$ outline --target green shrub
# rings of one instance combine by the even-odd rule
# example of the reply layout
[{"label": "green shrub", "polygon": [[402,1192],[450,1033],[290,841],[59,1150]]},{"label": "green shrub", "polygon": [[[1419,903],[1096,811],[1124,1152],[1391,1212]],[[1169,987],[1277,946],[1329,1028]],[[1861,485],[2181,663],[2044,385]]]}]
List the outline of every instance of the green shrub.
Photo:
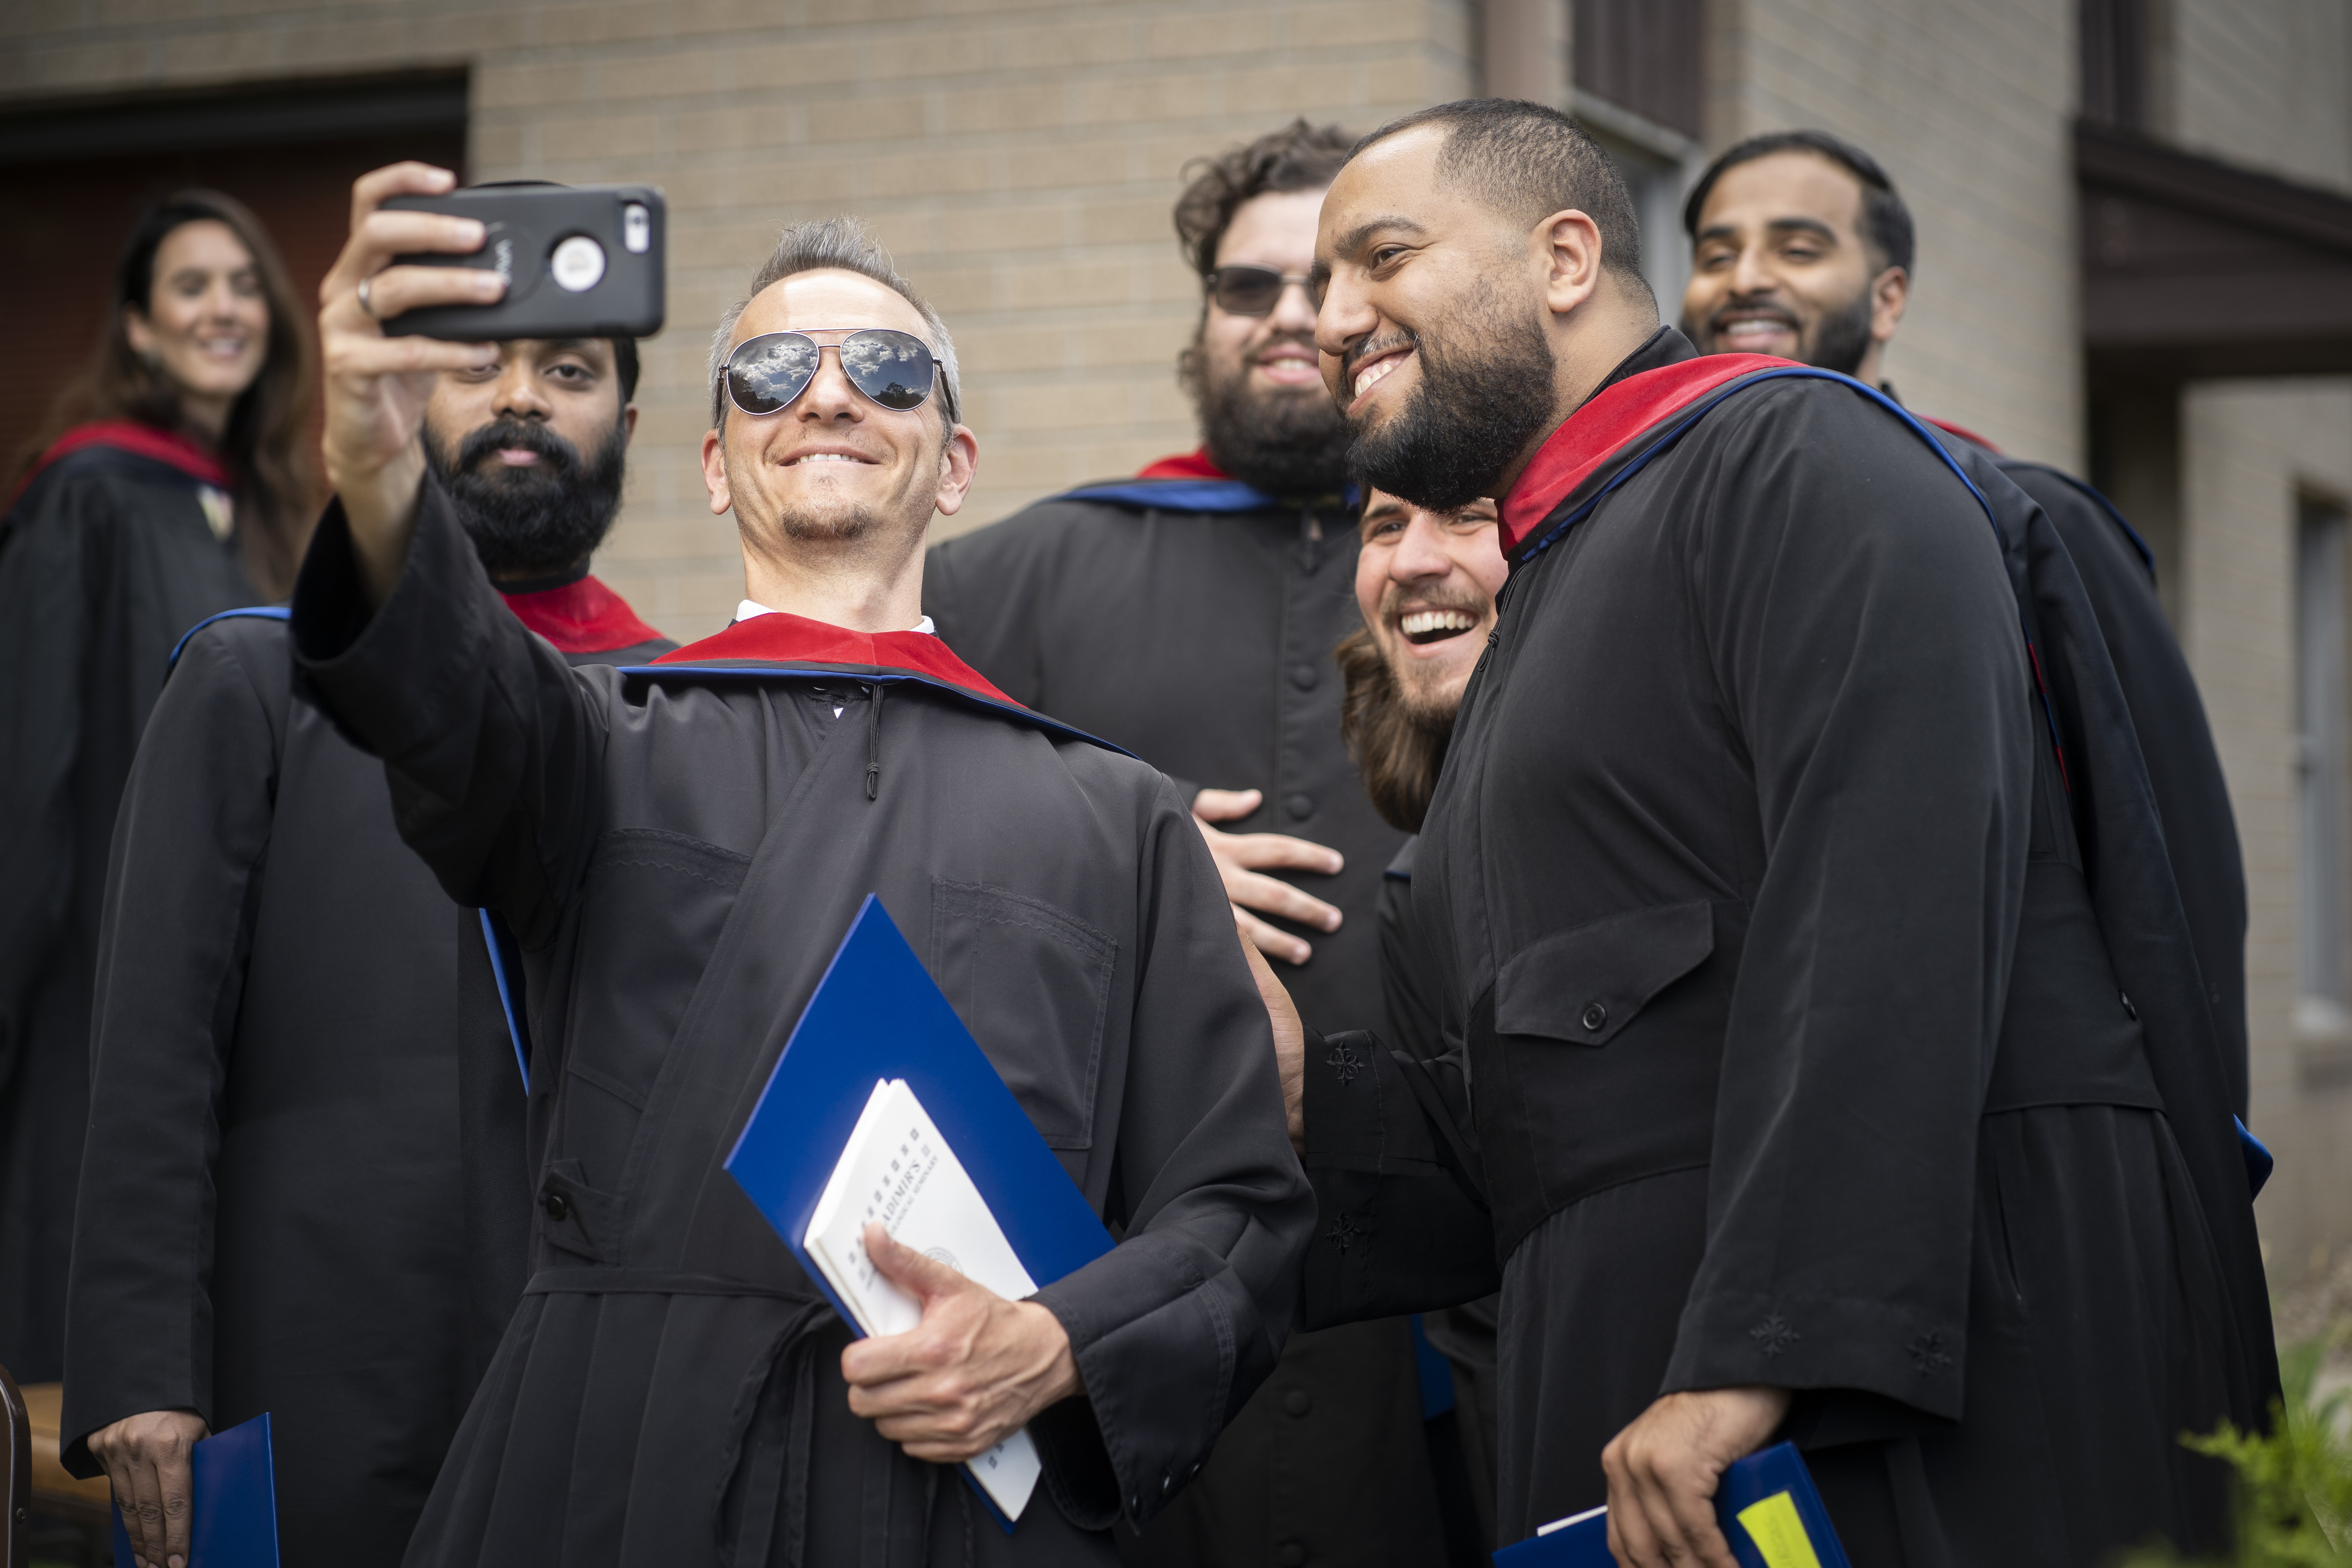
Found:
[{"label": "green shrub", "polygon": [[[2236,1540],[2225,1568],[2346,1568],[2352,1563],[2352,1444],[2344,1432],[2348,1397],[2341,1390],[2320,1401],[2313,1394],[2326,1345],[2315,1342],[2284,1351],[2281,1357],[2285,1400],[2273,1405],[2272,1429],[2269,1433],[2244,1433],[2227,1421],[2210,1435],[2183,1436],[2187,1447],[2226,1461],[2234,1470]],[[2136,1552],[2123,1568],[2180,1568],[2188,1561],[2168,1549]]]}]

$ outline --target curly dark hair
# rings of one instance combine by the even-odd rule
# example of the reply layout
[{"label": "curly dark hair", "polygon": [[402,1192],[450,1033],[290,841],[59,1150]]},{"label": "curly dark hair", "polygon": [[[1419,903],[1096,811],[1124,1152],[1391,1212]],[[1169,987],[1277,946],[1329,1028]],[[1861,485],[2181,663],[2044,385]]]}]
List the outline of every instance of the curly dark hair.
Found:
[{"label": "curly dark hair", "polygon": [[1355,139],[1336,125],[1314,126],[1303,118],[1213,158],[1196,158],[1183,167],[1188,185],[1174,209],[1174,222],[1184,258],[1204,279],[1214,268],[1221,241],[1240,205],[1259,195],[1319,189],[1328,184],[1347,160]]}]

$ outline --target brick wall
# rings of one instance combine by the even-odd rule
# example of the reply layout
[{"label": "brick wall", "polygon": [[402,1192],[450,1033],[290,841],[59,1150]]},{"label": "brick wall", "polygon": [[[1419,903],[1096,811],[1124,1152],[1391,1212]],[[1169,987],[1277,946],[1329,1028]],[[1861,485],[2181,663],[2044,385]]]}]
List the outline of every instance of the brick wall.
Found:
[{"label": "brick wall", "polygon": [[[2352,500],[2352,381],[2318,379],[2193,384],[2182,399],[2182,638],[2208,701],[2245,847],[2251,908],[2248,971],[2254,1085],[2252,1122],[2281,1156],[2277,1183],[2258,1205],[2275,1282],[2291,1286],[2352,1243],[2352,1094],[2317,1042],[2298,1038],[2294,1020],[2298,858],[2294,650],[2296,507],[2303,493]],[[2186,146],[2292,178],[2341,187],[2352,184],[2352,18],[2336,0],[2171,0],[2168,132]]]},{"label": "brick wall", "polygon": [[1236,5],[1001,0],[871,0],[838,6],[754,0],[641,0],[570,5],[522,0],[33,0],[0,8],[0,109],[25,108],[46,98],[461,64],[473,69],[472,164],[475,177],[653,182],[667,189],[671,224],[669,329],[647,344],[627,509],[597,569],[666,632],[691,638],[723,623],[742,586],[731,520],[709,516],[694,448],[708,421],[703,363],[711,326],[788,220],[847,211],[867,218],[954,329],[964,368],[967,420],[982,437],[979,487],[954,529],[994,520],[1035,497],[1193,445],[1195,432],[1171,367],[1197,312],[1197,288],[1176,257],[1169,215],[1184,163],[1304,114],[1357,128],[1473,89],[1472,0],[1334,0]]},{"label": "brick wall", "polygon": [[2074,0],[1984,0],[1960,6],[1934,0],[1713,0],[1708,142],[1717,150],[1751,133],[1802,127],[1827,129],[1870,151],[1886,169],[1916,216],[1918,248],[1911,303],[1886,372],[1910,405],[1980,431],[2006,449],[2082,469],[2083,425],[2070,124],[2074,99]]}]

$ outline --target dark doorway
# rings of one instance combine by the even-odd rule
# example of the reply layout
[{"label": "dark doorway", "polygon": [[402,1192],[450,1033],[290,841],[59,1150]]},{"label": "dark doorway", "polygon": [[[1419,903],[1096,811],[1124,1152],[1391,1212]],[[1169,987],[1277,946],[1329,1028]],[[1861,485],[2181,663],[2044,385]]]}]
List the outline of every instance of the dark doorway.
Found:
[{"label": "dark doorway", "polygon": [[225,191],[254,209],[280,249],[300,298],[308,304],[346,237],[352,181],[370,169],[409,157],[464,171],[467,87],[463,75],[438,74],[357,82],[311,82],[176,99],[148,94],[134,102],[79,104],[0,117],[0,174],[13,194],[8,221],[0,225],[0,296],[16,302],[12,374],[0,382],[0,465],[12,472],[22,447],[42,428],[56,395],[89,355],[104,323],[118,251],[137,215],[152,200],[180,187],[201,184]]}]

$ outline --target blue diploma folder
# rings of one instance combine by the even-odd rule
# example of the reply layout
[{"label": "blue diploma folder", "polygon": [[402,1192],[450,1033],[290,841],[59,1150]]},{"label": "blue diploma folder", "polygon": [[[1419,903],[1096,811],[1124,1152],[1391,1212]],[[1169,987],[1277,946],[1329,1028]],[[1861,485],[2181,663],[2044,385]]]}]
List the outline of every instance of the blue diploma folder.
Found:
[{"label": "blue diploma folder", "polygon": [[1112,1249],[1112,1238],[875,896],[869,894],[806,1006],[725,1166],[853,1331],[856,1322],[803,1246],[817,1202],[877,1079],[906,1079],[964,1166],[1033,1280],[1048,1285]]},{"label": "blue diploma folder", "polygon": [[[1782,1442],[1732,1464],[1719,1479],[1715,1502],[1718,1522],[1742,1568],[1851,1568],[1804,1464],[1794,1446]],[[1496,1568],[1615,1568],[1606,1542],[1606,1510],[1575,1517],[1575,1522],[1507,1547],[1492,1554]]]},{"label": "blue diploma folder", "polygon": [[[277,1568],[279,1562],[270,1422],[267,1413],[198,1443],[192,1448],[193,1491],[189,1568]],[[135,1568],[134,1557],[118,1507],[112,1516],[114,1568]]]}]

